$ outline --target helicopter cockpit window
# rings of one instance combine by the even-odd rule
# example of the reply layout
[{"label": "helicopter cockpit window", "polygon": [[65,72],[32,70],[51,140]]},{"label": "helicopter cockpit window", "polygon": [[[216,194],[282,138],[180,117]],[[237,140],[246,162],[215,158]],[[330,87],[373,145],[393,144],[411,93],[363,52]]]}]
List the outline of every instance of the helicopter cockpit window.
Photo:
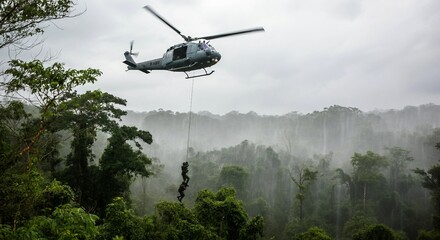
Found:
[{"label": "helicopter cockpit window", "polygon": [[186,58],[187,46],[182,46],[182,47],[174,49],[173,54],[173,60],[176,60]]},{"label": "helicopter cockpit window", "polygon": [[202,42],[199,41],[198,46],[200,50],[207,50],[211,48],[211,46],[204,41]]},{"label": "helicopter cockpit window", "polygon": [[208,43],[207,45],[205,41],[204,40],[201,44],[203,50],[205,50],[209,48]]}]

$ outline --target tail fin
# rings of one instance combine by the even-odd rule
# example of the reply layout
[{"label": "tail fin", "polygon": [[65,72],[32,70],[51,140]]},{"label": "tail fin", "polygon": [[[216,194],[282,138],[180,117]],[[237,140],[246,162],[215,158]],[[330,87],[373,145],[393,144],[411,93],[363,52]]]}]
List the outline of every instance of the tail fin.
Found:
[{"label": "tail fin", "polygon": [[126,59],[126,60],[122,62],[124,63],[131,67],[135,68],[137,65],[136,63],[129,52],[127,50],[124,54],[124,55]]}]

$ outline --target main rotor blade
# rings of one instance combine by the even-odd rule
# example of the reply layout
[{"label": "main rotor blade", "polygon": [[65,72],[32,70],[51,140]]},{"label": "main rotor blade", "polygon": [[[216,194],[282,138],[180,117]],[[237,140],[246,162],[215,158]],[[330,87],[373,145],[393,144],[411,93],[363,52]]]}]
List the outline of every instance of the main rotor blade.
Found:
[{"label": "main rotor blade", "polygon": [[250,33],[260,31],[265,31],[264,28],[260,27],[256,28],[246,30],[238,31],[227,33],[215,35],[208,36],[202,37],[193,38],[190,40],[195,40],[202,39],[209,40],[219,38],[227,37],[235,35]]},{"label": "main rotor blade", "polygon": [[148,5],[144,6],[144,10],[145,9],[151,13],[159,19],[164,23],[171,28],[176,32],[183,38],[186,40],[184,41],[188,41],[188,39],[185,35],[181,34],[181,32],[176,28],[172,25],[166,20],[156,12]]}]

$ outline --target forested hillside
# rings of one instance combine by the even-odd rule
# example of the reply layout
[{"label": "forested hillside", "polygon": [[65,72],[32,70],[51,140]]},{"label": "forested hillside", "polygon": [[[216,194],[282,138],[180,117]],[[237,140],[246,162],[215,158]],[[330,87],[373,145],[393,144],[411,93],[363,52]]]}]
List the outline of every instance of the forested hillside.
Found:
[{"label": "forested hillside", "polygon": [[[435,147],[440,138],[440,115],[439,106],[431,104],[414,107],[407,107],[401,110],[385,110],[366,113],[351,107],[333,106],[308,114],[292,113],[280,116],[261,116],[252,112],[245,114],[231,112],[222,116],[204,112],[194,114],[190,138],[190,166],[191,186],[188,190],[188,199],[195,199],[198,191],[205,188],[217,189],[223,186],[234,186],[239,199],[243,200],[250,215],[264,215],[266,235],[282,239],[290,239],[299,231],[304,231],[313,226],[319,226],[338,239],[348,238],[354,234],[345,227],[351,218],[365,218],[372,223],[382,223],[405,234],[411,239],[415,239],[420,229],[430,226],[431,213],[430,196],[422,187],[418,176],[413,169],[429,169],[440,160],[440,153]],[[189,114],[161,110],[144,113],[129,112],[123,121],[151,131],[156,141],[148,149],[165,167],[158,176],[147,181],[139,181],[132,187],[137,211],[151,214],[154,210],[152,203],[160,199],[173,199],[179,182],[181,163],[185,160]],[[369,179],[363,181],[359,175]]]},{"label": "forested hillside", "polygon": [[[310,157],[316,154],[324,154],[332,152],[339,164],[347,164],[353,152],[364,152],[370,150],[382,153],[385,147],[399,146],[411,151],[413,156],[417,158],[419,167],[426,167],[432,165],[433,159],[435,139],[428,139],[434,129],[440,126],[440,106],[432,104],[417,106],[409,106],[401,110],[387,110],[371,112],[363,112],[357,108],[338,106],[331,106],[322,110],[307,114],[303,114],[295,112],[279,116],[266,116],[251,112],[245,114],[233,111],[224,115],[215,115],[208,112],[200,112],[193,115],[190,139],[190,146],[197,151],[206,151],[236,145],[245,140],[258,144],[269,146],[299,157]],[[186,150],[189,114],[161,110],[142,113],[130,112],[123,118],[123,122],[151,132],[154,136],[154,145],[161,149],[175,151]]]}]

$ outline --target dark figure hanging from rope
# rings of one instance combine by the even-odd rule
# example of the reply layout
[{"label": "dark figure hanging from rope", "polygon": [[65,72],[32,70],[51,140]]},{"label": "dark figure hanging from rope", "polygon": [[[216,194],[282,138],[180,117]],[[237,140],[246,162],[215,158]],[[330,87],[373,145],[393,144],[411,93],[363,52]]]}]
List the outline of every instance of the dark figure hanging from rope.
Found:
[{"label": "dark figure hanging from rope", "polygon": [[181,169],[182,171],[181,176],[182,174],[183,181],[179,187],[178,191],[180,195],[177,197],[180,202],[181,202],[185,195],[184,192],[189,185],[188,184],[188,183],[190,179],[187,174],[189,172],[188,168],[189,166],[188,162],[184,162],[182,165]]},{"label": "dark figure hanging from rope", "polygon": [[184,192],[186,189],[186,185],[187,187],[186,183],[182,182],[180,186],[179,187],[178,191],[180,195],[178,196],[177,197],[180,202],[181,202],[185,195]]},{"label": "dark figure hanging from rope", "polygon": [[182,167],[181,166],[182,171],[181,176],[182,174],[183,181],[186,185],[186,187],[188,187],[188,183],[190,179],[187,174],[189,172],[188,168],[189,166],[188,162],[183,162]]}]

